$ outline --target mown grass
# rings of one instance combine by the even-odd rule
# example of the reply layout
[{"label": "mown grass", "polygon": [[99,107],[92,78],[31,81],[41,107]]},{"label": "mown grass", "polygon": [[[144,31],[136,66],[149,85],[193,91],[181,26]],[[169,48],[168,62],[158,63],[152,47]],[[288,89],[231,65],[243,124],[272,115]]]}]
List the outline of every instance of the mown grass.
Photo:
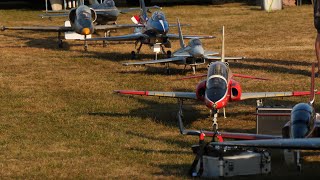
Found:
[{"label": "mown grass", "polygon": [[[165,75],[164,66],[154,65],[139,67],[125,67],[120,64],[129,60],[133,44],[113,44],[103,48],[100,43],[90,43],[88,52],[83,51],[82,42],[68,41],[64,49],[57,49],[56,33],[14,32],[0,32],[0,104],[0,150],[0,176],[11,178],[140,178],[146,179],[155,178],[186,178],[188,169],[194,157],[189,147],[197,142],[197,137],[180,136],[175,118],[178,108],[175,100],[144,97],[132,97],[115,95],[112,90],[125,89],[171,91],[193,91],[199,80],[176,81],[177,78],[192,74],[191,71],[182,72],[183,67],[172,65],[172,75]],[[226,53],[230,56],[246,56],[248,60],[230,63],[232,72],[272,78],[269,82],[243,79],[237,79],[241,84],[244,92],[263,91],[276,91],[309,90],[309,79],[311,64],[315,59],[313,46],[316,32],[313,26],[312,9],[310,5],[289,8],[279,11],[268,13],[259,10],[259,7],[233,3],[225,5],[191,6],[175,6],[162,8],[170,22],[175,24],[177,16],[184,23],[189,23],[193,26],[183,28],[183,34],[216,34],[217,39],[204,41],[205,49],[220,51],[220,31],[222,26],[226,26]],[[255,118],[252,114],[255,109],[255,100],[236,103],[230,103],[227,109],[227,119],[219,118],[221,130],[237,132],[254,132]],[[63,24],[62,19],[45,20],[38,18],[40,11],[18,10],[0,10],[0,23],[7,26],[30,25],[54,25]],[[187,127],[197,129],[210,128],[212,122],[208,117],[208,111],[202,104],[190,101],[185,104],[185,118]],[[319,156],[311,153],[306,153],[303,176],[319,175]],[[287,169],[280,160],[273,159],[273,174],[262,178],[287,177],[296,177],[296,173]],[[295,103],[308,101],[307,97],[299,98],[283,98],[264,100],[265,104],[295,105]],[[147,60],[153,58],[150,50],[144,46],[138,59]],[[129,23],[130,14],[121,16],[118,23]],[[207,72],[205,66],[198,68],[198,74]],[[172,50],[179,48],[178,42],[174,42]],[[113,34],[122,34],[131,32],[126,30]],[[176,33],[176,29],[172,27],[171,32]]]}]

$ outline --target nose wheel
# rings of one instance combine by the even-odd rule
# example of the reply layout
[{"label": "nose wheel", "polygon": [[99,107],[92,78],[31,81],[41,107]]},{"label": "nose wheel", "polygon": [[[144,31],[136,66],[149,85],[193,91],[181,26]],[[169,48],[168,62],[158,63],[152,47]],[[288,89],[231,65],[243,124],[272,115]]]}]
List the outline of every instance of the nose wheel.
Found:
[{"label": "nose wheel", "polygon": [[213,118],[212,123],[213,121],[212,125],[213,131],[217,131],[218,129],[218,120],[217,119],[218,115],[218,111],[216,110],[212,110],[213,116]]},{"label": "nose wheel", "polygon": [[84,39],[84,50],[87,51],[88,50],[88,46],[86,38],[87,38],[85,34]]}]

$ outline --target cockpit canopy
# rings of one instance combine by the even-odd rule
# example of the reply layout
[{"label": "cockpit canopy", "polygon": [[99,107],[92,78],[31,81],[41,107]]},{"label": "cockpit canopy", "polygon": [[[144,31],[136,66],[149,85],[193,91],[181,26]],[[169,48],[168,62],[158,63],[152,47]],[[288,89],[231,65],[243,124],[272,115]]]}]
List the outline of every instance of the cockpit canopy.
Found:
[{"label": "cockpit canopy", "polygon": [[207,78],[208,78],[213,75],[219,75],[223,77],[227,80],[228,80],[228,68],[225,63],[221,62],[216,62],[214,63],[209,65],[208,74]]},{"label": "cockpit canopy", "polygon": [[220,100],[225,96],[227,92],[228,74],[228,68],[224,63],[220,62],[215,62],[209,66],[208,75],[207,79],[208,78],[206,86],[206,94],[208,99],[213,102],[216,102]]},{"label": "cockpit canopy", "polygon": [[151,18],[152,20],[157,21],[161,20],[165,21],[166,19],[164,13],[160,11],[155,11],[157,12],[154,12]]},{"label": "cockpit canopy", "polygon": [[191,46],[202,45],[202,41],[201,43],[200,39],[194,38],[196,39],[191,39],[189,42],[190,47]]},{"label": "cockpit canopy", "polygon": [[109,7],[115,7],[115,4],[113,0],[104,0],[103,3],[104,4],[108,6]]},{"label": "cockpit canopy", "polygon": [[89,20],[91,19],[91,13],[87,12],[88,11],[84,11],[80,13],[81,18]]}]

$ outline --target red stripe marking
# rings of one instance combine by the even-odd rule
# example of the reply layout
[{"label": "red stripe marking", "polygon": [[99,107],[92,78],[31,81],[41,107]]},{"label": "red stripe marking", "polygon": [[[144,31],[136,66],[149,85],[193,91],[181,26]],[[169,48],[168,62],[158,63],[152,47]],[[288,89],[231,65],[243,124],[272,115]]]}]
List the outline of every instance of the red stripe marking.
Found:
[{"label": "red stripe marking", "polygon": [[148,95],[148,91],[139,91],[125,90],[116,90],[115,92],[120,94],[124,94],[139,95]]}]

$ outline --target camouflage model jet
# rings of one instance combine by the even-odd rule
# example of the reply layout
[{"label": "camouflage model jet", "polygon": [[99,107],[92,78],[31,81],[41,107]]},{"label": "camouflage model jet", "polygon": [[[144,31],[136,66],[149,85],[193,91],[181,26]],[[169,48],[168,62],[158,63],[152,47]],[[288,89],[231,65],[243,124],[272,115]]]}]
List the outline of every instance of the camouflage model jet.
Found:
[{"label": "camouflage model jet", "polygon": [[[200,39],[196,38],[192,38],[187,46],[185,45],[183,37],[179,20],[178,21],[178,26],[180,45],[181,48],[172,54],[172,57],[165,59],[159,59],[148,61],[137,62],[127,63],[123,63],[123,65],[141,65],[150,64],[165,63],[166,65],[166,70],[168,74],[169,72],[169,63],[174,63],[179,65],[181,64],[186,65],[184,66],[190,65],[195,75],[196,67],[197,66],[205,63],[206,60],[221,60],[221,57],[217,56],[213,56],[219,54],[218,52],[207,51],[203,49],[202,43],[201,43]],[[243,57],[225,57],[225,60],[230,60],[243,59]],[[223,42],[224,40],[224,29],[222,34],[223,38]]]},{"label": "camouflage model jet", "polygon": [[[222,57],[221,61],[212,62],[209,65],[207,74],[195,76],[187,77],[192,78],[206,77],[206,79],[201,81],[196,88],[196,92],[172,92],[150,91],[117,90],[114,92],[121,94],[137,95],[150,96],[165,97],[176,98],[179,100],[180,110],[182,113],[182,105],[184,99],[191,99],[195,100],[202,101],[210,111],[210,115],[213,114],[213,122],[212,126],[214,130],[218,130],[218,123],[217,119],[218,115],[218,110],[223,109],[225,115],[225,108],[229,102],[241,101],[249,99],[260,99],[265,98],[280,97],[301,96],[310,95],[310,91],[303,91],[281,92],[242,92],[242,89],[239,83],[233,79],[235,77],[250,78],[250,79],[267,80],[267,79],[250,76],[239,74],[233,74],[230,69],[224,58],[224,50],[222,50]],[[222,49],[224,49],[224,44],[222,44]],[[320,95],[320,92],[315,93]]]},{"label": "camouflage model jet", "polygon": [[[95,3],[89,6],[91,8],[96,12],[97,18],[95,22],[97,25],[116,24],[119,14],[124,14],[130,12],[136,11],[140,11],[142,9],[138,8],[133,8],[119,9],[115,6],[115,2],[112,0],[104,0],[101,4],[96,1]],[[45,14],[39,15],[43,18],[60,17],[67,17],[69,13],[69,10],[63,10],[61,11],[45,11]],[[153,8],[160,9],[160,7],[156,6],[152,6],[154,7],[147,7],[148,10]]]},{"label": "camouflage model jet", "polygon": [[119,29],[136,27],[140,27],[140,25],[131,25],[133,24],[125,25],[104,25],[94,26],[93,23],[96,19],[97,17],[96,12],[92,9],[85,5],[80,5],[80,6],[71,10],[70,11],[69,15],[69,19],[71,26],[72,27],[58,26],[36,26],[14,27],[8,27],[4,26],[0,29],[3,31],[8,30],[26,30],[37,31],[54,32],[58,32],[58,44],[61,48],[63,44],[61,34],[62,32],[66,32],[73,31],[79,34],[84,35],[85,43],[84,47],[86,51],[87,49],[87,41],[86,37],[94,32],[94,31],[101,30],[105,31],[113,29]]},{"label": "camouflage model jet", "polygon": [[[162,51],[165,55],[164,47],[171,48],[171,44],[169,39],[177,39],[180,37],[177,35],[168,33],[169,29],[169,25],[163,12],[159,11],[154,12],[150,19],[147,15],[147,9],[144,3],[144,0],[140,0],[140,6],[142,10],[140,16],[134,16],[132,19],[133,22],[138,25],[143,25],[143,27],[136,28],[134,33],[126,35],[109,37],[97,38],[91,38],[90,41],[135,41],[136,48],[139,43],[140,43],[137,49],[137,54],[139,54],[142,46],[144,44],[148,45],[153,48],[160,46]],[[184,36],[184,38],[197,38],[195,37],[202,38],[215,38],[212,36]],[[132,51],[131,53],[133,60],[136,56],[136,52]],[[171,57],[171,50],[166,53]]]}]

